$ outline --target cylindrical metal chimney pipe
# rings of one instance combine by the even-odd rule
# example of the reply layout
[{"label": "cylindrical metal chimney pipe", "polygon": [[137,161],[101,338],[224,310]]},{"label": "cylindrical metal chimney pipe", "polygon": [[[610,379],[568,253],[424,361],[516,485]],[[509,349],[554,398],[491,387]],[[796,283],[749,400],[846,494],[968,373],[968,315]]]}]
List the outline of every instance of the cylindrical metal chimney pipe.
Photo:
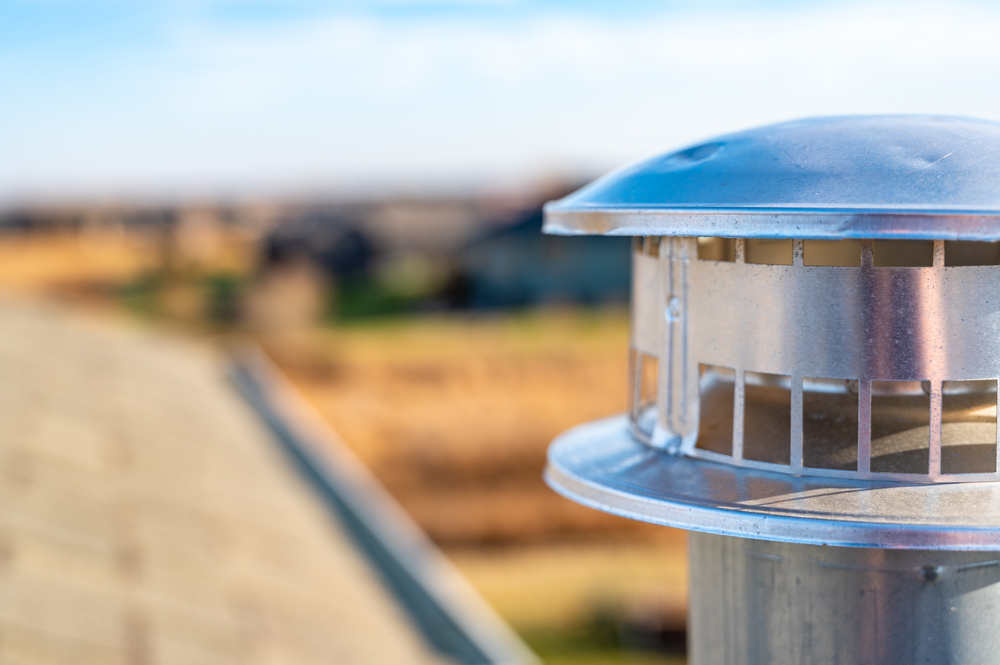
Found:
[{"label": "cylindrical metal chimney pipe", "polygon": [[833,547],[755,540],[701,533],[690,534],[691,589],[689,619],[690,649],[693,663],[761,663],[806,665],[855,664],[901,665],[957,663],[996,663],[1000,652],[997,610],[1000,605],[1000,566],[995,552],[967,552]]},{"label": "cylindrical metal chimney pipe", "polygon": [[786,123],[734,134],[621,169],[546,207],[547,233],[635,235],[629,414],[567,431],[550,448],[546,478],[554,490],[597,509],[692,531],[689,646],[694,665],[801,663],[993,663],[1000,652],[1000,477],[997,464],[997,386],[1000,363],[1000,123],[958,118],[903,116],[817,119]]}]

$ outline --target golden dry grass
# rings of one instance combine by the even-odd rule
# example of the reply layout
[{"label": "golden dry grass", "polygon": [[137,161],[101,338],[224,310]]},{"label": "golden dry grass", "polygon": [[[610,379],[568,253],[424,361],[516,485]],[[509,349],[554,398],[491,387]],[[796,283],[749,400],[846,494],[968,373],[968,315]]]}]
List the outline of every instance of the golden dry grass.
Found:
[{"label": "golden dry grass", "polygon": [[252,237],[237,229],[224,229],[218,233],[207,261],[191,259],[178,246],[177,238],[149,229],[123,231],[115,227],[78,230],[61,229],[24,232],[8,232],[0,235],[0,287],[5,293],[56,298],[108,309],[114,307],[113,291],[151,273],[172,269],[184,273],[225,272],[244,274],[252,268],[256,252]]},{"label": "golden dry grass", "polygon": [[267,349],[293,381],[432,536],[444,545],[500,544],[605,538],[622,533],[656,539],[660,530],[579,507],[555,495],[541,480],[547,446],[557,434],[577,424],[623,411],[626,391],[627,315],[623,309],[599,311],[566,310],[483,316],[452,315],[315,331],[290,341],[288,337],[263,340]]},{"label": "golden dry grass", "polygon": [[50,293],[63,287],[98,283],[115,284],[127,281],[157,265],[158,256],[156,240],[136,233],[127,237],[123,234],[110,232],[100,236],[82,237],[79,233],[66,231],[42,233],[9,233],[0,238],[0,283],[7,292]]}]

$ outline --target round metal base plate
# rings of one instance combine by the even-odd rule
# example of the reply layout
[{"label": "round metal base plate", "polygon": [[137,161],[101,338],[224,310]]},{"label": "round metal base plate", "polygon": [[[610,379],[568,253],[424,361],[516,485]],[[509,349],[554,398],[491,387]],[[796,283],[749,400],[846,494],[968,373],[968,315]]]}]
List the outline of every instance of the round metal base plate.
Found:
[{"label": "round metal base plate", "polygon": [[1000,550],[1000,482],[940,484],[908,484],[798,476],[741,468],[658,452],[636,441],[630,433],[625,415],[580,426],[560,435],[549,448],[546,480],[553,489],[568,498],[597,509],[635,519],[680,528],[732,536],[790,542],[865,547],[954,550]]}]

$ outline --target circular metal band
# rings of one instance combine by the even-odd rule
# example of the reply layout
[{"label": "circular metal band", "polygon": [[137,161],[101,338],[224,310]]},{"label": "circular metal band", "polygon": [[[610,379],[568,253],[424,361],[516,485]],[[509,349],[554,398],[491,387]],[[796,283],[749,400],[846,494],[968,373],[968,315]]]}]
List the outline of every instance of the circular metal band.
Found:
[{"label": "circular metal band", "polygon": [[602,208],[570,205],[557,200],[545,206],[544,233],[559,235],[586,235],[755,238],[850,239],[900,239],[994,241],[1000,239],[1000,215],[993,211],[957,211],[926,213],[915,211],[886,211],[874,210],[858,211],[706,208],[672,209],[613,207]]},{"label": "circular metal band", "polygon": [[941,484],[911,484],[798,476],[737,467],[658,452],[636,441],[629,432],[628,418],[620,416],[574,428],[556,438],[549,450],[546,480],[553,489],[570,499],[613,514],[673,527],[732,536],[789,542],[846,546],[946,550],[1000,550],[1000,482]]},{"label": "circular metal band", "polygon": [[[662,431],[670,435],[662,446],[651,436],[653,447],[681,448],[686,454],[716,459],[712,446],[702,446],[699,431],[703,415],[722,423],[725,409],[715,400],[715,410],[702,408],[706,397],[701,368],[719,368],[734,374],[727,405],[732,439],[728,463],[796,474],[914,482],[971,482],[1000,480],[994,452],[997,447],[997,381],[1000,370],[1000,265],[945,266],[943,241],[934,243],[934,265],[927,267],[873,267],[872,241],[859,267],[803,265],[802,244],[792,266],[698,259],[696,239],[674,238],[660,242],[657,255],[634,253],[632,348],[659,361],[657,409]],[[819,412],[808,387],[818,381],[855,384],[856,431],[841,436],[843,444],[853,446],[856,463],[831,465],[809,460],[817,443],[803,425]],[[764,427],[767,445],[786,449],[785,455],[746,456],[744,443],[755,443],[743,420],[766,413],[749,409],[747,375],[766,376],[787,382],[784,442],[773,428]],[[884,432],[886,401],[871,397],[888,386],[925,382],[928,397],[922,422],[916,413],[912,424]],[[959,417],[944,394],[969,381],[989,384],[988,412]],[[958,421],[992,420],[992,433],[961,432],[963,450],[953,446]],[[913,463],[904,465],[871,458],[885,454],[887,444]],[[976,465],[953,461],[991,449]],[[910,429],[907,443],[898,433]]]}]

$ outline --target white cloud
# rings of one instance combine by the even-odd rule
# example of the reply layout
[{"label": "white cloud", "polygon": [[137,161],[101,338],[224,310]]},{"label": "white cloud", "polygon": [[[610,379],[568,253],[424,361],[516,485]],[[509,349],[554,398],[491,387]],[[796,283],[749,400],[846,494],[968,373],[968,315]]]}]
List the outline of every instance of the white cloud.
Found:
[{"label": "white cloud", "polygon": [[[122,83],[114,99],[81,97],[66,111],[69,128],[87,118],[87,138],[64,132],[65,143],[39,144],[0,134],[16,150],[35,149],[16,165],[0,164],[0,192],[48,187],[244,186],[252,183],[438,181],[508,176],[544,167],[604,167],[716,133],[796,116],[846,113],[927,112],[1000,117],[1000,11],[983,5],[866,4],[760,12],[718,11],[626,18],[542,13],[499,19],[453,16],[433,20],[342,13],[311,20],[233,25],[190,18],[170,25],[163,49],[97,74]],[[99,164],[81,157],[80,144],[107,145]],[[19,117],[29,133],[47,131],[41,121]],[[110,100],[117,108],[103,124],[99,112]]]}]

